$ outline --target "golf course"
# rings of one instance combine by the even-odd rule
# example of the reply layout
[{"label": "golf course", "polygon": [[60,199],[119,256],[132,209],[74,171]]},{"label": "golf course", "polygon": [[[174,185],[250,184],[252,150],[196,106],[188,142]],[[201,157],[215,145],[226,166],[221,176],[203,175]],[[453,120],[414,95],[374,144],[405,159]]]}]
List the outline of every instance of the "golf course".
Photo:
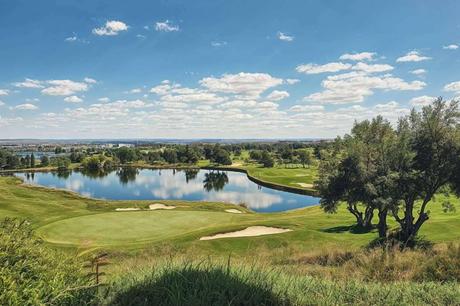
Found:
[{"label": "golf course", "polygon": [[[342,208],[335,214],[326,214],[317,206],[276,213],[255,213],[243,207],[225,203],[174,201],[110,201],[87,198],[69,191],[26,185],[20,179],[13,177],[0,177],[0,217],[15,217],[29,220],[38,235],[51,245],[58,247],[83,250],[106,249],[128,250],[146,248],[150,246],[172,244],[185,248],[191,247],[204,253],[216,253],[226,254],[230,252],[242,254],[253,252],[256,248],[285,248],[294,247],[300,251],[307,251],[331,248],[358,248],[365,245],[375,238],[375,231],[357,232],[353,230],[354,218]],[[453,197],[447,198],[443,195],[439,195],[433,204],[431,214],[432,218],[420,234],[433,242],[442,243],[460,240],[460,212],[443,212],[440,203],[447,200],[457,204],[459,200]],[[199,241],[200,237],[244,229],[250,226],[266,226],[284,228],[292,230],[286,233],[253,237],[218,239],[210,241]],[[169,210],[159,209],[154,211],[148,208],[153,202],[176,207]],[[240,213],[226,212],[230,209],[237,209]]]}]

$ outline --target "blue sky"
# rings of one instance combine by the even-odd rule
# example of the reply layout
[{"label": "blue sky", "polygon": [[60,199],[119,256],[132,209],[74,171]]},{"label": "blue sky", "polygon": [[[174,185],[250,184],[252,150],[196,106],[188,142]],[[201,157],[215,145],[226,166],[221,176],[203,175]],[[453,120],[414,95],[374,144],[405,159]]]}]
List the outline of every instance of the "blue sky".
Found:
[{"label": "blue sky", "polygon": [[355,120],[362,120],[381,114],[394,122],[413,107],[419,108],[438,96],[450,99],[460,96],[460,1],[257,1],[41,1],[1,0],[0,8],[0,138],[272,138],[333,137],[347,132]]}]

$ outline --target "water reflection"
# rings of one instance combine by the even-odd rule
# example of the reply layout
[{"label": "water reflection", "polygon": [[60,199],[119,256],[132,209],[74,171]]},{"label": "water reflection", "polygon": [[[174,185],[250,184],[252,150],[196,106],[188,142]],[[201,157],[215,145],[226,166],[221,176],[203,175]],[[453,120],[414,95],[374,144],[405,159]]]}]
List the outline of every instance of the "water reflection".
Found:
[{"label": "water reflection", "polygon": [[138,174],[139,173],[137,168],[127,167],[123,168],[121,168],[116,171],[116,173],[119,178],[119,180],[122,185],[126,185],[130,182],[135,182],[136,178]]},{"label": "water reflection", "polygon": [[150,200],[161,199],[224,202],[239,204],[244,204],[253,210],[261,212],[280,211],[313,205],[319,202],[318,198],[285,192],[262,187],[252,182],[242,173],[212,170],[176,170],[168,169],[154,170],[131,168],[120,168],[112,171],[66,171],[47,173],[21,173],[15,174],[30,183],[52,187],[68,189],[86,196],[109,199],[122,200]]},{"label": "water reflection", "polygon": [[207,173],[205,173],[205,178],[203,181],[203,186],[205,190],[209,192],[210,191],[214,190],[215,191],[219,191],[223,189],[225,185],[229,182],[227,174],[225,172],[215,171],[211,171]]}]

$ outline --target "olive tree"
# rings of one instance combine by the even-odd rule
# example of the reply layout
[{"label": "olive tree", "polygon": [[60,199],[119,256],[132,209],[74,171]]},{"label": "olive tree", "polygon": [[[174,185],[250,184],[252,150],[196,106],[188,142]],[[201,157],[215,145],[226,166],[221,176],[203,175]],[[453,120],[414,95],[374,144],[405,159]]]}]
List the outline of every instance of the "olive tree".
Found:
[{"label": "olive tree", "polygon": [[447,102],[439,98],[430,105],[423,108],[421,112],[412,111],[410,115],[400,120],[398,128],[399,148],[399,157],[396,167],[398,176],[394,190],[394,197],[399,200],[392,211],[394,217],[400,226],[399,239],[406,243],[414,239],[422,226],[429,218],[428,206],[432,201],[436,194],[444,188],[449,188],[458,194],[460,190],[460,134],[459,124],[460,120],[459,105],[458,101]]}]

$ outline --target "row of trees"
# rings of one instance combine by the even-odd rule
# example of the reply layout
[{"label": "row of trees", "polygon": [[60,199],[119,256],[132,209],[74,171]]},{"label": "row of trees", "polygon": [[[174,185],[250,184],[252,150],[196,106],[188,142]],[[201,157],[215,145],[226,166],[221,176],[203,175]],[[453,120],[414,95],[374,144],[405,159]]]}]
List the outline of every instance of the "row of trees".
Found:
[{"label": "row of trees", "polygon": [[335,146],[342,149],[324,151],[320,165],[319,176],[316,186],[321,196],[321,206],[327,212],[336,212],[339,204],[344,202],[349,212],[354,215],[359,226],[369,228],[373,226],[374,214],[378,217],[377,225],[380,238],[386,239],[389,235],[387,218],[392,217],[399,225],[399,229],[393,236],[406,244],[414,240],[423,224],[429,219],[428,207],[438,192],[454,192],[460,195],[460,150],[459,103],[454,101],[448,103],[439,98],[433,104],[400,119],[395,129],[387,120],[379,116],[370,121],[356,122],[350,134],[335,141]]}]

